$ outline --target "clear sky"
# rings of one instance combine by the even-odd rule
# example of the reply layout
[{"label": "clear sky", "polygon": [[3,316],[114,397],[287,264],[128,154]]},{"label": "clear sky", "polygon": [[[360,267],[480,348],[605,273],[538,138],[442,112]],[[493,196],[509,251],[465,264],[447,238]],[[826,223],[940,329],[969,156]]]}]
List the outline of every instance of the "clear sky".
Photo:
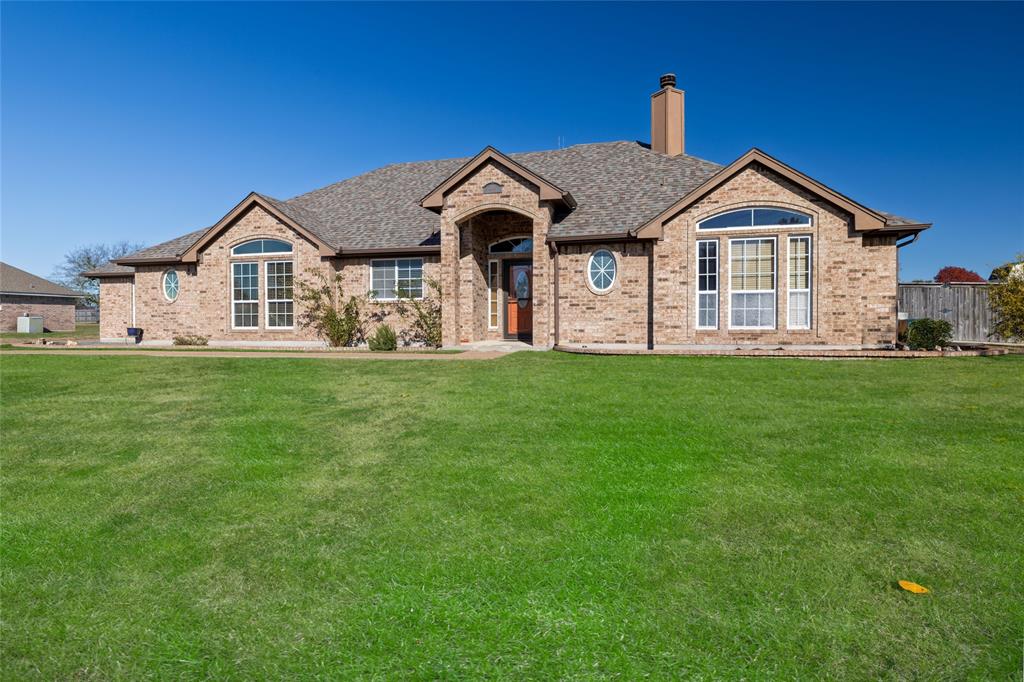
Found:
[{"label": "clear sky", "polygon": [[983,274],[1024,248],[1024,5],[1020,4],[510,4],[73,4],[4,2],[0,10],[1,258],[45,277],[74,245],[127,239],[152,244],[214,223],[252,189],[283,199],[391,162],[472,155],[489,143],[507,152],[549,149],[564,143],[649,139],[649,96],[662,72],[675,71],[686,94],[687,152],[726,164],[754,145],[868,206],[936,224],[901,255],[902,278],[930,278],[942,265],[962,265]]}]

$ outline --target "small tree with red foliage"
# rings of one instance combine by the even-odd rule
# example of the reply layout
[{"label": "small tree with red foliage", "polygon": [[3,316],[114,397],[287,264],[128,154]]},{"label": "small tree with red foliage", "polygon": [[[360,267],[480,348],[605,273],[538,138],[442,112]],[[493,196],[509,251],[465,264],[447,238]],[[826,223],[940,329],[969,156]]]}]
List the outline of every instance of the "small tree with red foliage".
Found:
[{"label": "small tree with red foliage", "polygon": [[939,283],[966,282],[986,282],[978,273],[959,266],[946,266],[939,270],[934,279]]}]

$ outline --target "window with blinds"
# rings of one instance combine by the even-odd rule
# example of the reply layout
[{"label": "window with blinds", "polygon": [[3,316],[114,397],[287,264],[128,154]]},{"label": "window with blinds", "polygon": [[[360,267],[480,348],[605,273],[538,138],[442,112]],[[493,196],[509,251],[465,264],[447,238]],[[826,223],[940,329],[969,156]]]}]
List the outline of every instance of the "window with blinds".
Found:
[{"label": "window with blinds", "polygon": [[776,287],[776,238],[759,238],[755,239],[735,239],[730,241],[730,327],[736,329],[770,329],[775,327]]},{"label": "window with blinds", "polygon": [[811,236],[806,236],[789,237],[788,246],[788,327],[792,329],[809,329],[811,325]]}]

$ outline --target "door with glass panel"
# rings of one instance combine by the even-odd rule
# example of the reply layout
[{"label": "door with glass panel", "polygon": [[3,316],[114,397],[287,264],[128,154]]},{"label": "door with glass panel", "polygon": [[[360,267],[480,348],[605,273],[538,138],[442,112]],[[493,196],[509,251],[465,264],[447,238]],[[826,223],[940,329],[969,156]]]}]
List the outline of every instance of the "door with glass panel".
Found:
[{"label": "door with glass panel", "polygon": [[506,298],[505,337],[511,339],[516,339],[526,341],[532,339],[532,261],[506,261],[504,267],[504,278]]}]

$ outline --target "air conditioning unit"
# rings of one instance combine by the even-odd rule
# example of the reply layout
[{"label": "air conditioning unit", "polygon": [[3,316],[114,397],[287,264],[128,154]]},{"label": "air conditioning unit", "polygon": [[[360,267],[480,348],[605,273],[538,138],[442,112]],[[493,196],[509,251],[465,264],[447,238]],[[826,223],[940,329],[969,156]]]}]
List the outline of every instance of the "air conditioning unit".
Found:
[{"label": "air conditioning unit", "polygon": [[43,332],[43,316],[34,316],[24,315],[17,318],[17,333],[28,333],[35,334]]}]

